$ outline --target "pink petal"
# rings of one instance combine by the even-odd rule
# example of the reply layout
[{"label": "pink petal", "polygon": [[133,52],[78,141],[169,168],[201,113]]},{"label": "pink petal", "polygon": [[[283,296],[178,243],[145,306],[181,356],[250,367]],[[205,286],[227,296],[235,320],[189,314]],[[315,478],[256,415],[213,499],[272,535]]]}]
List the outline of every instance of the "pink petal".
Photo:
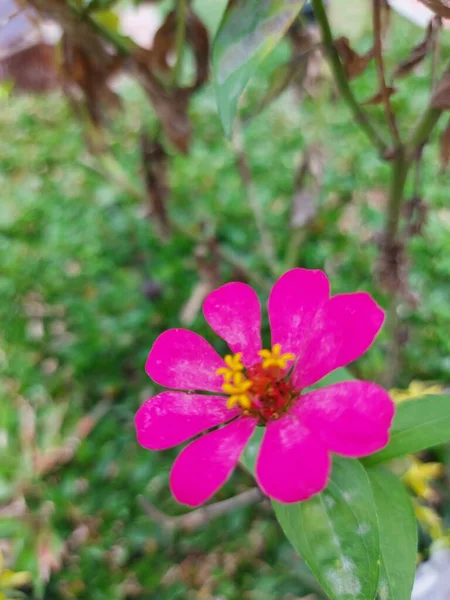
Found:
[{"label": "pink petal", "polygon": [[296,354],[304,348],[312,321],[318,311],[328,299],[330,291],[328,279],[322,271],[297,268],[287,272],[276,282],[269,297],[268,308],[272,338],[272,344],[280,343],[284,353],[290,352]]},{"label": "pink petal", "polygon": [[226,366],[223,360],[206,340],[197,334],[187,330],[179,329],[172,329],[164,332],[155,341],[146,361],[146,372],[155,382],[163,386],[177,389],[190,390],[202,390],[216,392],[222,392],[223,377],[216,375],[217,369]]},{"label": "pink petal", "polygon": [[327,451],[318,437],[313,435],[301,422],[295,415],[287,414],[279,420],[269,422],[265,432],[257,460],[256,471],[257,481],[264,492],[273,499],[286,503],[302,501],[323,490],[327,483],[331,467],[331,461]]},{"label": "pink petal", "polygon": [[375,384],[362,381],[348,381],[329,386],[302,396],[293,408],[293,412],[304,425],[312,431],[321,439],[321,443],[330,451],[349,457],[360,457],[368,455],[383,448],[389,441],[389,431],[395,411],[394,404],[385,390]]},{"label": "pink petal", "polygon": [[239,459],[244,448],[256,426],[256,419],[240,418],[225,426],[194,441],[183,450],[176,460],[171,471],[170,482],[172,493],[179,502],[194,507],[206,502],[225,482],[231,474]]},{"label": "pink petal", "polygon": [[367,351],[381,328],[384,320],[384,312],[376,303],[369,294],[362,292],[333,296],[317,314],[314,320],[310,325],[309,338],[307,343],[303,348],[294,369],[294,384],[300,389],[310,386],[335,369],[345,366],[354,361]]},{"label": "pink petal", "polygon": [[257,352],[261,350],[261,309],[257,295],[251,287],[243,283],[228,283],[209,294],[204,303],[203,310],[205,318],[213,330],[226,341],[233,353],[242,352],[244,364],[249,367],[261,361]]},{"label": "pink petal", "polygon": [[212,427],[223,423],[239,414],[239,410],[231,410],[226,408],[226,397],[209,396],[167,391],[149,399],[139,409],[135,417],[135,423],[138,442],[144,447],[150,450],[161,450],[175,446]]}]

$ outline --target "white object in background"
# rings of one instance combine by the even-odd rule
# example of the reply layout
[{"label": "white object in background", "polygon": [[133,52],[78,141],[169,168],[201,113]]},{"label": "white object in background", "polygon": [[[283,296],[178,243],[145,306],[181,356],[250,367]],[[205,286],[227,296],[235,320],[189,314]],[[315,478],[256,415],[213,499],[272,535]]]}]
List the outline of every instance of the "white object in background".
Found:
[{"label": "white object in background", "polygon": [[150,49],[153,42],[154,35],[161,25],[162,21],[161,13],[157,7],[143,4],[131,8],[127,8],[119,12],[120,29],[121,33],[129,37],[138,45],[144,48]]},{"label": "white object in background", "polygon": [[412,594],[411,600],[450,600],[450,549],[440,549],[433,552],[430,559],[418,566]]},{"label": "white object in background", "polygon": [[[433,12],[418,0],[388,0],[391,7],[398,13],[417,25],[426,28],[434,16]],[[447,27],[450,25],[450,19],[443,19],[444,26]]]}]

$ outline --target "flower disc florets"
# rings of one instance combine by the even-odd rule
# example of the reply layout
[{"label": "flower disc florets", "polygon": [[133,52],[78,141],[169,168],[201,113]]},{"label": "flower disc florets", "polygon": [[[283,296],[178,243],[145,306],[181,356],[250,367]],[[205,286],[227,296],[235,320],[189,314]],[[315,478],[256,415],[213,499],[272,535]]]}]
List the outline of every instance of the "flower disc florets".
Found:
[{"label": "flower disc florets", "polygon": [[298,394],[290,381],[288,364],[295,360],[295,356],[291,353],[281,354],[281,344],[275,344],[271,350],[265,350],[258,351],[262,362],[250,367],[246,370],[242,361],[242,352],[234,355],[227,355],[224,360],[227,366],[218,369],[217,374],[224,377],[223,391],[229,395],[226,406],[230,409],[237,405],[241,407],[244,415],[255,417],[263,424],[269,420],[276,420],[287,411]]}]

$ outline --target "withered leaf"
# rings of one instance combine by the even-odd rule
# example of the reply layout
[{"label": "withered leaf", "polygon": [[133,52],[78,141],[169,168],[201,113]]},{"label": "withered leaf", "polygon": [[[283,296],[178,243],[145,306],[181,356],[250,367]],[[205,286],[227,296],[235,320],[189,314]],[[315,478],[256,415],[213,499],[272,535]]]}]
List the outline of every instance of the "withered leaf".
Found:
[{"label": "withered leaf", "polygon": [[439,143],[440,147],[440,154],[441,170],[444,171],[447,169],[450,164],[450,120],[445,129],[441,134]]},{"label": "withered leaf", "polygon": [[341,37],[335,40],[334,44],[337,51],[343,64],[346,75],[349,79],[355,78],[364,72],[374,55],[372,48],[365,54],[361,55],[352,49],[349,39],[346,37]]},{"label": "withered leaf", "polygon": [[[381,91],[378,92],[368,99],[361,103],[363,105],[374,105],[379,104],[383,102],[383,95]],[[389,99],[397,90],[395,87],[389,86],[386,89]]]},{"label": "withered leaf", "polygon": [[449,0],[420,0],[422,3],[439,16],[443,18],[450,18],[450,4]]},{"label": "withered leaf", "polygon": [[436,87],[431,99],[431,106],[436,109],[443,110],[450,110],[450,73],[446,73]]},{"label": "withered leaf", "polygon": [[434,40],[439,27],[439,24],[436,19],[433,19],[428,26],[425,38],[424,40],[414,47],[407,58],[399,63],[393,74],[394,77],[403,77],[409,74],[416,66],[420,64],[432,49]]},{"label": "withered leaf", "polygon": [[208,77],[209,67],[209,38],[206,28],[191,9],[186,20],[186,39],[193,51],[196,65],[195,78],[192,84],[186,87],[177,87],[171,83],[165,85],[161,78],[156,75],[156,70],[168,74],[171,68],[170,55],[174,50],[175,45],[176,23],[175,13],[170,13],[156,35],[153,47],[151,51],[140,49],[134,53],[132,60],[137,71],[138,77],[149,98],[160,120],[164,131],[168,138],[180,152],[187,153],[190,144],[192,129],[188,115],[189,97],[204,84]]},{"label": "withered leaf", "polygon": [[54,46],[43,43],[38,43],[29,47],[20,50],[0,59],[0,80],[13,80],[15,89],[40,92],[44,92],[59,86],[59,76],[56,61],[56,54]]},{"label": "withered leaf", "polygon": [[152,67],[162,71],[170,71],[170,65],[168,60],[171,52],[174,50],[176,29],[177,25],[177,16],[174,10],[167,15],[166,19],[157,31],[154,37],[150,57]]},{"label": "withered leaf", "polygon": [[[196,75],[195,80],[191,87],[193,92],[197,89],[208,79],[209,61],[209,38],[207,30],[203,23],[192,10],[189,10],[186,21],[186,39],[193,51],[196,65]],[[172,68],[170,61],[171,55],[175,50],[177,26],[177,15],[174,10],[167,15],[166,19],[156,33],[153,42],[152,49],[150,55],[151,66],[157,70],[164,72],[169,72]]]},{"label": "withered leaf", "polygon": [[105,115],[104,106],[115,109],[121,108],[120,99],[109,87],[109,79],[121,69],[123,62],[123,58],[115,55],[103,54],[100,61],[100,54],[94,58],[82,46],[78,44],[74,37],[64,34],[61,45],[62,49],[61,67],[63,79],[63,86],[66,93],[70,94],[70,88],[75,87],[82,93],[86,103],[86,107],[93,124],[98,127],[103,124]]},{"label": "withered leaf", "polygon": [[133,59],[139,80],[150,100],[156,113],[160,120],[165,134],[171,142],[180,152],[185,153],[188,151],[191,139],[192,129],[189,118],[187,114],[191,90],[176,88],[165,88],[153,73],[148,63],[148,56],[146,51],[141,50],[134,55]]},{"label": "withered leaf", "polygon": [[142,164],[144,172],[147,196],[151,214],[159,224],[162,234],[166,236],[169,232],[169,224],[166,205],[169,189],[167,178],[167,155],[163,146],[156,140],[151,140],[148,135],[144,133],[141,137],[141,148]]},{"label": "withered leaf", "polygon": [[320,191],[322,187],[326,161],[326,155],[323,147],[316,145],[312,145],[307,150],[295,173],[294,185],[295,185],[292,207],[291,220],[290,224],[292,228],[302,228],[313,222],[318,213],[318,205],[317,200],[320,195]]}]

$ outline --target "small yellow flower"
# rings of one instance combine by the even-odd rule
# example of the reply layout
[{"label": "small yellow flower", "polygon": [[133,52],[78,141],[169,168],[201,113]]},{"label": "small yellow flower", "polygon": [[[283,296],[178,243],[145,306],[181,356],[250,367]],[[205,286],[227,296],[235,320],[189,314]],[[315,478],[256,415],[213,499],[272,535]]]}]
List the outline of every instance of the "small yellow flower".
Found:
[{"label": "small yellow flower", "polygon": [[441,518],[436,511],[429,507],[423,505],[416,501],[414,501],[414,509],[416,516],[419,521],[428,531],[433,540],[439,540],[445,538],[443,522]]},{"label": "small yellow flower", "polygon": [[391,389],[389,393],[394,402],[399,403],[427,395],[441,394],[445,389],[439,385],[430,385],[426,383],[418,381],[412,381],[407,389],[405,390],[395,388]]},{"label": "small yellow flower", "polygon": [[31,574],[27,572],[16,572],[4,568],[4,561],[2,553],[0,551],[0,600],[6,600],[10,597],[8,592],[22,587],[30,583],[31,583]]},{"label": "small yellow flower", "polygon": [[430,482],[435,480],[442,476],[444,472],[444,468],[442,464],[434,462],[425,463],[411,455],[409,458],[411,465],[402,478],[405,484],[420,498],[426,500],[432,499],[434,492],[433,488],[430,486]]}]

